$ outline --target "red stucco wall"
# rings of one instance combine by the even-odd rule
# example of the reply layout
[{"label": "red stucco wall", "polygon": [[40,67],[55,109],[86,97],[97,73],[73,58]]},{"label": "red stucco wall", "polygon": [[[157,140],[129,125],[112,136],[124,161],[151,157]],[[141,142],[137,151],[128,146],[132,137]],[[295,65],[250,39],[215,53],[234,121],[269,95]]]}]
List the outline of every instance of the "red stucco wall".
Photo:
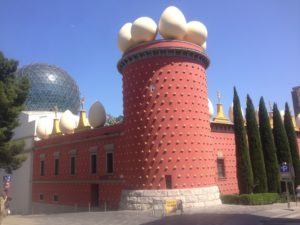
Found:
[{"label": "red stucco wall", "polygon": [[[190,58],[178,56],[159,56],[150,58],[137,60],[123,68],[123,94],[125,125],[125,137],[126,141],[123,150],[123,162],[122,166],[128,189],[166,189],[165,175],[172,175],[172,188],[185,188],[211,186],[215,184],[215,165],[211,145],[207,98],[207,86],[205,70],[205,66],[198,61]],[[203,50],[190,43],[171,41],[165,41],[143,46],[143,49],[157,48],[162,46],[171,48],[176,47],[187,47],[199,51]],[[138,48],[129,52],[132,54],[142,49]]]}]

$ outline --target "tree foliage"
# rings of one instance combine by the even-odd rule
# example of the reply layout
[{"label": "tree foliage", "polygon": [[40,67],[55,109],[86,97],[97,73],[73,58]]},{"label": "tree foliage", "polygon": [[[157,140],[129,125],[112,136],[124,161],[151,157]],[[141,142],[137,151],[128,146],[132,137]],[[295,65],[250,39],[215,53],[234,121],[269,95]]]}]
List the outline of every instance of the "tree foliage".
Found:
[{"label": "tree foliage", "polygon": [[248,137],[249,149],[251,161],[254,180],[254,185],[253,192],[256,193],[263,193],[268,191],[267,178],[264,159],[262,147],[259,132],[258,126],[256,118],[255,111],[252,101],[249,95],[247,95],[246,119],[247,127],[247,133]]},{"label": "tree foliage", "polygon": [[247,143],[246,130],[244,125],[244,121],[241,110],[240,102],[235,86],[234,88],[233,108],[234,124],[235,140],[236,146],[237,168],[237,175],[238,183],[240,194],[248,194],[252,193],[253,189],[253,176],[249,154],[249,151]]},{"label": "tree foliage", "polygon": [[13,133],[13,129],[19,125],[18,121],[18,117],[22,109],[28,93],[29,87],[29,82],[27,78],[17,79],[15,78],[14,73],[16,71],[18,63],[14,60],[10,60],[4,57],[4,56],[0,51],[0,168],[4,168],[7,172],[11,172],[21,166],[21,164],[25,159],[22,153],[24,144],[23,141],[12,141]]},{"label": "tree foliage", "polygon": [[277,104],[274,104],[273,109],[273,131],[274,139],[277,151],[277,155],[278,163],[280,164],[284,162],[291,164],[292,162],[291,154],[288,140],[287,135],[285,129],[283,125],[283,121],[282,121],[280,113],[278,109]]},{"label": "tree foliage", "polygon": [[298,145],[295,131],[294,126],[292,120],[292,118],[288,104],[287,102],[285,105],[284,125],[288,139],[290,149],[292,158],[292,161],[295,173],[295,184],[298,185],[300,184],[300,166],[299,149]]},{"label": "tree foliage", "polygon": [[267,174],[268,190],[270,192],[275,192],[279,193],[280,191],[280,186],[279,173],[278,162],[276,153],[276,149],[273,136],[269,118],[268,114],[263,97],[260,98],[259,107],[259,128],[261,140],[263,151],[265,163],[266,173]]}]

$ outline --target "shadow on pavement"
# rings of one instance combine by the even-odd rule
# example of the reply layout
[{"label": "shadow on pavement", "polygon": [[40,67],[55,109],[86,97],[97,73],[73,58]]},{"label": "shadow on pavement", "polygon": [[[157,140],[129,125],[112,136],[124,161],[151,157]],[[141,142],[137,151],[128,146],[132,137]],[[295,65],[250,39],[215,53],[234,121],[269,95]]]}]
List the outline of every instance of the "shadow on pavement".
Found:
[{"label": "shadow on pavement", "polygon": [[270,218],[261,216],[246,214],[221,214],[215,213],[217,214],[188,214],[168,216],[154,221],[142,224],[140,225],[286,225],[284,224],[291,225],[295,225],[300,224],[300,219],[296,219],[274,218]]}]

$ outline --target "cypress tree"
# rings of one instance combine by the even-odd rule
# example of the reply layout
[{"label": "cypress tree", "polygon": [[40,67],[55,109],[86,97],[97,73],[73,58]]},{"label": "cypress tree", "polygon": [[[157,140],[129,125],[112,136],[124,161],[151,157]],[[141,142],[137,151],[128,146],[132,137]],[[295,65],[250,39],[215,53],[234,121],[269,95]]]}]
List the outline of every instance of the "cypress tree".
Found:
[{"label": "cypress tree", "polygon": [[273,109],[273,131],[274,139],[277,151],[277,155],[278,163],[280,164],[284,162],[291,164],[292,162],[291,154],[289,145],[288,138],[286,132],[284,128],[283,121],[282,121],[280,113],[278,109],[277,104],[274,104]]},{"label": "cypress tree", "polygon": [[262,146],[264,157],[267,177],[268,187],[268,191],[271,192],[280,192],[280,187],[279,170],[277,157],[276,153],[276,149],[273,136],[269,118],[268,114],[263,97],[260,98],[259,107],[259,128]]},{"label": "cypress tree", "polygon": [[246,119],[247,125],[247,131],[249,147],[250,156],[251,160],[252,168],[254,179],[254,185],[253,192],[256,193],[264,193],[268,191],[267,178],[264,159],[261,141],[260,139],[258,125],[256,119],[255,110],[251,99],[249,95],[247,95]]},{"label": "cypress tree", "polygon": [[295,185],[299,185],[300,183],[300,166],[299,149],[295,132],[291,114],[289,108],[288,103],[286,103],[285,106],[284,125],[288,139],[290,149],[292,158],[292,161],[295,173]]},{"label": "cypress tree", "polygon": [[4,169],[9,173],[16,169],[20,167],[22,163],[26,158],[21,154],[23,151],[24,142],[22,141],[11,140],[13,136],[13,129],[18,126],[18,117],[22,109],[28,93],[29,87],[29,83],[27,78],[22,78],[21,80],[17,80],[14,75],[17,68],[17,62],[14,60],[10,60],[4,57],[4,56],[0,51],[0,168]]},{"label": "cypress tree", "polygon": [[238,183],[240,194],[247,194],[252,193],[253,189],[253,175],[251,167],[251,163],[249,155],[249,151],[247,143],[246,130],[244,125],[244,121],[241,110],[240,102],[235,86],[234,88],[233,108],[234,124],[235,140],[236,146],[237,168],[237,175]]}]

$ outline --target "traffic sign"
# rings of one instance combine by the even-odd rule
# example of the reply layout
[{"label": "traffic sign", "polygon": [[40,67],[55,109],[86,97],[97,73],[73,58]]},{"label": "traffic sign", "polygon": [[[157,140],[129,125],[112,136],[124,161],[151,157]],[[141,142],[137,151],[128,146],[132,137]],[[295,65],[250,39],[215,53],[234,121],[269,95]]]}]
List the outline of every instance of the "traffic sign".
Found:
[{"label": "traffic sign", "polygon": [[287,163],[282,163],[280,166],[280,172],[283,173],[288,173],[289,171],[289,167]]},{"label": "traffic sign", "polygon": [[6,175],[4,176],[3,177],[3,182],[10,182],[11,180],[11,176],[10,175]]}]

